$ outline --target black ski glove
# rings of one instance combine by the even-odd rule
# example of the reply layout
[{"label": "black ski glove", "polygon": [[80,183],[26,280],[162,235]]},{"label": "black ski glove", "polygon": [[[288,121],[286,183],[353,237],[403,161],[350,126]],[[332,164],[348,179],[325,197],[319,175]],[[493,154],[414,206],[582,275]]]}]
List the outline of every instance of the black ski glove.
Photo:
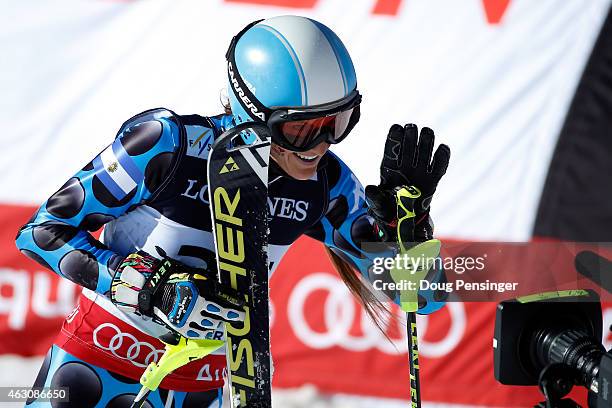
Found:
[{"label": "black ski glove", "polygon": [[[381,165],[381,181],[378,186],[370,185],[366,187],[365,192],[370,214],[375,219],[378,236],[385,242],[421,242],[433,238],[433,225],[429,216],[430,203],[439,181],[446,172],[450,157],[450,148],[442,143],[432,156],[435,140],[434,132],[428,127],[422,128],[419,138],[417,125],[411,124],[402,126],[394,124],[389,131],[385,145],[384,155]],[[400,224],[399,238],[397,234],[398,206],[396,199],[396,192],[405,187],[409,194],[402,194],[401,205],[405,211],[413,211],[415,215]]]}]

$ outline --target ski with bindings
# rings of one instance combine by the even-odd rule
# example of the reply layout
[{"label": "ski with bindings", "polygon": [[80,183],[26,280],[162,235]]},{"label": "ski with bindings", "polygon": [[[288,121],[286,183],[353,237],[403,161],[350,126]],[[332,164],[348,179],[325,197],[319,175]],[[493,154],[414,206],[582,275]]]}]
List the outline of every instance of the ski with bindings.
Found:
[{"label": "ski with bindings", "polygon": [[268,211],[267,204],[270,133],[265,125],[249,123],[239,125],[218,137],[209,153],[208,166],[209,199],[216,250],[217,263],[220,281],[230,285],[244,295],[246,303],[246,315],[244,323],[226,323],[228,373],[231,407],[271,407],[271,367],[269,321],[268,276]]}]

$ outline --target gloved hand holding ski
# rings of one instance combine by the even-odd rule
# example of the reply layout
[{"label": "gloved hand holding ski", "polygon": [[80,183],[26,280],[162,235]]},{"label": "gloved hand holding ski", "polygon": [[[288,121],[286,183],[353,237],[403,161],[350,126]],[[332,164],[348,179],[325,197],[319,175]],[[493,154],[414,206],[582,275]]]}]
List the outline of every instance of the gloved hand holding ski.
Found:
[{"label": "gloved hand holding ski", "polygon": [[166,258],[159,260],[143,252],[131,254],[124,259],[114,276],[111,291],[111,300],[122,310],[143,315],[164,326],[186,338],[199,339],[222,339],[225,322],[243,321],[245,315],[244,303],[235,290],[219,283],[215,273],[202,269],[191,268],[175,260]]}]

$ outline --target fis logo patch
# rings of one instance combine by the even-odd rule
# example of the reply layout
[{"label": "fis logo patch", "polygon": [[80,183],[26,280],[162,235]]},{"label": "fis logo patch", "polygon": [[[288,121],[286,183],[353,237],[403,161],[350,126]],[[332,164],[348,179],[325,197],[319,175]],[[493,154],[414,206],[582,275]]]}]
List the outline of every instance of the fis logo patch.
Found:
[{"label": "fis logo patch", "polygon": [[213,134],[212,130],[201,126],[186,126],[188,146],[186,154],[189,156],[207,160],[213,139]]},{"label": "fis logo patch", "polygon": [[228,159],[222,167],[219,173],[220,174],[222,174],[239,170],[239,168],[232,157],[229,157]]}]

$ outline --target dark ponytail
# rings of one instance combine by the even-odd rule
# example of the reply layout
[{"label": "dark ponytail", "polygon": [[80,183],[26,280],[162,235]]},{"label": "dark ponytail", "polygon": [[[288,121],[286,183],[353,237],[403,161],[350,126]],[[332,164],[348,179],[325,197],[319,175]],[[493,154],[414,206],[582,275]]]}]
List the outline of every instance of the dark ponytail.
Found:
[{"label": "dark ponytail", "polygon": [[389,338],[385,332],[385,327],[390,319],[395,319],[388,307],[373,293],[369,286],[362,281],[361,275],[357,273],[353,267],[330,249],[325,247],[327,253],[340,276],[350,291],[364,308],[369,317],[387,338]]}]

